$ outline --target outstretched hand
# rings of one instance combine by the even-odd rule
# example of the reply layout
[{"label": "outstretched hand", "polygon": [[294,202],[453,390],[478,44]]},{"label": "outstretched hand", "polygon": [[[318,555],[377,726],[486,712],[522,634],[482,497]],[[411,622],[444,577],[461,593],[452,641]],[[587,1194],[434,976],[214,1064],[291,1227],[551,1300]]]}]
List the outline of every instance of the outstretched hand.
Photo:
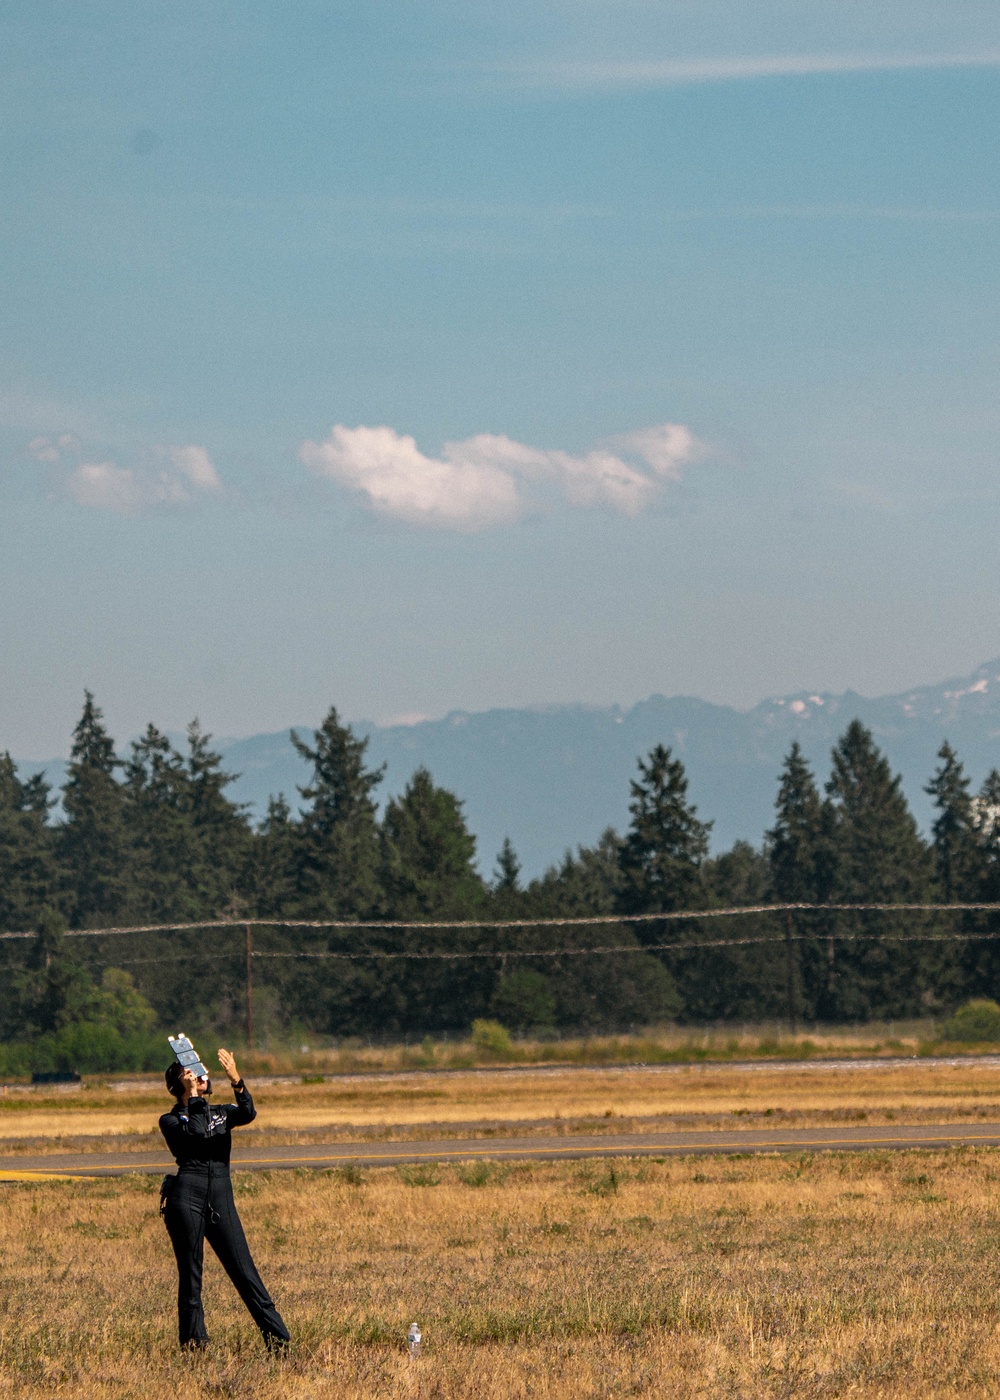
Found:
[{"label": "outstretched hand", "polygon": [[237,1085],[240,1081],[241,1077],[237,1068],[234,1056],[230,1051],[220,1048],[218,1052],[218,1056],[220,1064],[227,1075],[232,1085]]}]

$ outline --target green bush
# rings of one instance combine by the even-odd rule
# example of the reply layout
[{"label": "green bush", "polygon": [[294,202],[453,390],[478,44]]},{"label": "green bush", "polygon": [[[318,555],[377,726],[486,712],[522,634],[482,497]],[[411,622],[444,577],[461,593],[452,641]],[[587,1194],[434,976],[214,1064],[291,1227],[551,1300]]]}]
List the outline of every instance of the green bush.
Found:
[{"label": "green bush", "polygon": [[496,1058],[510,1058],[515,1051],[509,1032],[497,1021],[482,1019],[475,1019],[472,1025],[472,1041],[478,1051]]},{"label": "green bush", "polygon": [[154,1034],[155,1014],[145,997],[135,988],[130,974],[119,969],[107,968],[98,984],[79,978],[72,986],[73,996],[58,1010],[55,1027],[19,1041],[0,1045],[0,1074],[22,1076],[32,1072],[75,1071],[83,1073],[124,1073],[162,1068],[165,1060],[165,1042]]},{"label": "green bush", "polygon": [[973,999],[958,1009],[941,1027],[941,1039],[969,1043],[1000,1043],[1000,1004],[991,999]]},{"label": "green bush", "polygon": [[156,1070],[164,1066],[163,1042],[158,1038],[140,1033],[122,1034],[118,1029],[103,1022],[79,1022],[27,1042],[11,1043],[0,1046],[0,1075],[24,1076],[36,1071],[43,1072],[74,1070],[83,1073],[120,1073]]}]

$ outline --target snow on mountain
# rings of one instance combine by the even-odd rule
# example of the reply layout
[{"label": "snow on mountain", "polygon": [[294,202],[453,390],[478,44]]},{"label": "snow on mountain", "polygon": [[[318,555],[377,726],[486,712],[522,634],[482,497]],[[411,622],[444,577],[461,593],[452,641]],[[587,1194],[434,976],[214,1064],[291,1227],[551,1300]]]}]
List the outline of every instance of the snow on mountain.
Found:
[{"label": "snow on mountain", "polygon": [[[471,713],[456,711],[440,719],[379,726],[362,721],[353,727],[368,737],[371,764],[387,764],[382,797],[399,792],[417,766],[426,764],[436,780],[464,798],[467,819],[478,840],[481,868],[488,875],[504,837],[510,835],[529,877],[558,861],[568,847],[594,842],[606,826],[627,827],[629,790],[637,759],[658,743],[668,744],[685,763],[690,781],[689,793],[703,818],[714,820],[713,849],[724,849],[739,837],[758,843],[772,819],[778,771],[793,739],[798,739],[822,783],[828,777],[830,748],[855,716],[870,728],[902,780],[912,808],[923,826],[929,826],[930,806],[922,790],[933,770],[942,739],[949,738],[977,786],[991,767],[1000,765],[1000,659],[984,665],[970,676],[871,700],[858,695],[806,692],[767,699],[747,713],[688,697],[652,696],[629,709],[578,705]],[[229,792],[262,815],[269,795],[282,790],[292,803],[308,775],[284,731],[221,743],[227,767],[241,775]],[[63,763],[22,765],[25,775],[46,766],[51,780],[61,781]]]}]

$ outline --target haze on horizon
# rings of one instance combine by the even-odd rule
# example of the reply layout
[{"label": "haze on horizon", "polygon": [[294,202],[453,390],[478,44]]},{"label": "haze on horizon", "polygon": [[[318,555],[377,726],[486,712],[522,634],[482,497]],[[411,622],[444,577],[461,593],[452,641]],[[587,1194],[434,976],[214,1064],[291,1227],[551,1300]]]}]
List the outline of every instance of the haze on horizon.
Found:
[{"label": "haze on horizon", "polygon": [[652,693],[693,695],[746,710],[766,696],[804,690],[886,694],[968,672],[998,651],[998,394],[1000,11],[984,2],[940,4],[605,0],[342,3],[137,3],[10,0],[0,16],[0,118],[3,134],[0,318],[1,747],[26,758],[62,753],[89,686],[121,739],[152,721],[177,731],[195,714],[217,735],[253,734],[318,720],[331,702],[356,719],[571,702],[629,705]]}]

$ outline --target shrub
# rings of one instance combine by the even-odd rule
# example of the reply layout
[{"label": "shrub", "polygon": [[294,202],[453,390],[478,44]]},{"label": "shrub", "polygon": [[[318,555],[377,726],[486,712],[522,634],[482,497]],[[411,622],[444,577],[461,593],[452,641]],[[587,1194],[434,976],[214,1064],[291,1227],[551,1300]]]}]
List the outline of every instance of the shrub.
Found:
[{"label": "shrub", "polygon": [[439,1185],[441,1180],[438,1170],[438,1163],[423,1165],[399,1165],[396,1169],[398,1177],[406,1185],[413,1187],[434,1187]]},{"label": "shrub", "polygon": [[475,1019],[472,1025],[472,1041],[478,1051],[496,1058],[510,1058],[515,1051],[509,1032],[497,1021],[482,1019]]},{"label": "shrub", "polygon": [[83,976],[71,984],[72,996],[66,998],[48,1029],[25,1036],[23,1040],[0,1045],[0,1074],[24,1075],[31,1072],[76,1071],[83,1073],[118,1073],[161,1069],[165,1058],[164,1041],[154,1033],[156,1015],[146,998],[135,987],[130,974],[118,968],[107,968],[98,984]]},{"label": "shrub", "polygon": [[162,1067],[164,1055],[160,1038],[139,1033],[123,1034],[114,1027],[100,1022],[78,1022],[29,1041],[0,1045],[0,1075],[26,1075],[34,1071],[76,1070],[82,1073],[118,1073],[155,1070]]},{"label": "shrub", "polygon": [[946,1040],[970,1043],[979,1042],[1000,1043],[1000,1004],[991,999],[974,999],[958,1009],[941,1027],[941,1037]]},{"label": "shrub", "polygon": [[487,1161],[480,1161],[456,1166],[456,1174],[459,1180],[466,1186],[477,1188],[486,1186],[495,1182],[499,1184],[505,1180],[509,1170],[508,1165]]}]

